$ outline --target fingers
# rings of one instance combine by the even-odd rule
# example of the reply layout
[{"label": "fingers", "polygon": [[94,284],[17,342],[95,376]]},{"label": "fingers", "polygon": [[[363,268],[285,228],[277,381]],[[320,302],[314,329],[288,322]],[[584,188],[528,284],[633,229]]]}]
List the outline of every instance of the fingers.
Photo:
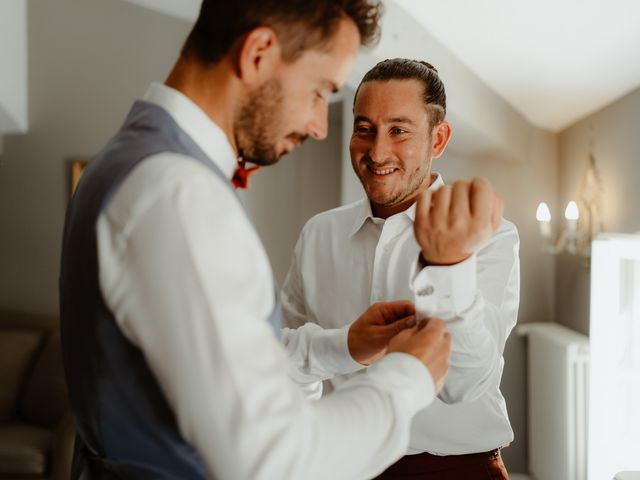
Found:
[{"label": "fingers", "polygon": [[503,215],[504,203],[501,197],[496,193],[494,193],[494,198],[492,214],[491,219],[491,224],[494,232],[496,231],[500,225]]},{"label": "fingers", "polygon": [[486,179],[479,177],[472,179],[470,187],[470,204],[471,214],[477,223],[477,224],[482,225],[489,223],[492,214],[493,204],[493,191],[490,184]]},{"label": "fingers", "polygon": [[429,217],[431,208],[433,193],[431,190],[426,190],[419,195],[416,199],[416,203],[415,226],[424,229],[429,229]]},{"label": "fingers", "polygon": [[393,337],[404,330],[409,329],[416,327],[416,318],[414,314],[409,316],[401,319],[385,326],[385,335],[389,338]]},{"label": "fingers", "polygon": [[430,224],[434,227],[442,227],[446,228],[448,224],[452,193],[452,187],[448,185],[442,185],[433,195],[430,216]]},{"label": "fingers", "polygon": [[455,218],[460,218],[467,219],[470,215],[470,185],[466,182],[458,181],[453,184],[453,188],[451,202],[451,215]]},{"label": "fingers", "polygon": [[431,207],[432,198],[433,194],[433,191],[428,189],[419,194],[416,200],[416,206],[417,210],[421,210],[425,213],[428,213]]},{"label": "fingers", "polygon": [[391,324],[407,317],[415,314],[415,308],[413,302],[406,300],[397,300],[399,301],[381,302],[373,305],[376,308],[384,320],[384,323]]},{"label": "fingers", "polygon": [[442,336],[446,333],[449,334],[446,330],[446,322],[440,319],[436,318],[430,318],[420,324],[419,333],[421,336],[434,335]]},{"label": "fingers", "polygon": [[453,265],[466,259],[489,238],[492,233],[496,231],[501,221],[503,208],[502,199],[496,194],[488,181],[483,178],[474,178],[471,182],[459,181],[452,185],[444,185],[435,191],[425,191],[418,197],[414,227],[416,240],[420,247],[422,258],[427,265]]}]

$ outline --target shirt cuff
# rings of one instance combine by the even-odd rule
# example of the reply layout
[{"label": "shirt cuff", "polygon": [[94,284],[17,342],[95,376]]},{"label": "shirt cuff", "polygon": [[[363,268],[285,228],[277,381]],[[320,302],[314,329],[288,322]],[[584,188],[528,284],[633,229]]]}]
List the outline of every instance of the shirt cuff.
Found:
[{"label": "shirt cuff", "polygon": [[415,303],[417,315],[419,319],[431,316],[435,316],[447,320],[454,319],[471,306],[475,298],[477,286],[476,281],[476,255],[474,254],[467,259],[457,264],[449,266],[428,266],[421,269],[418,260],[410,280],[410,286],[415,296]]},{"label": "shirt cuff", "polygon": [[340,375],[352,373],[361,369],[365,368],[365,366],[354,360],[349,352],[348,343],[348,333],[350,325],[347,325],[339,329],[328,329],[324,330],[317,340],[315,348],[318,355],[322,360],[323,368],[328,371],[334,374]]},{"label": "shirt cuff", "polygon": [[395,352],[387,355],[382,359],[368,367],[366,375],[376,377],[376,383],[389,392],[401,405],[404,412],[413,415],[428,406],[435,397],[435,385],[430,372],[424,364],[414,356],[405,353]]}]

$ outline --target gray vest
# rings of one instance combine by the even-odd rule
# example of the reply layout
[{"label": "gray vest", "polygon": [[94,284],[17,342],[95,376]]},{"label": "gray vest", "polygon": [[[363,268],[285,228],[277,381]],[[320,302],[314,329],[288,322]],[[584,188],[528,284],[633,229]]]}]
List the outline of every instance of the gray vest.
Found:
[{"label": "gray vest", "polygon": [[[68,208],[65,222],[60,280],[60,309],[63,358],[70,400],[78,429],[73,478],[167,479],[207,479],[204,463],[197,453],[182,437],[177,426],[175,417],[141,351],[124,337],[101,296],[98,275],[96,224],[101,211],[108,203],[111,195],[136,165],[155,154],[169,152],[185,155],[206,166],[235,192],[230,182],[194,141],[182,130],[165,110],[150,103],[139,101],[134,104],[122,128],[98,155],[91,160]],[[280,307],[276,296],[276,307],[269,320],[278,335],[280,326]],[[180,289],[180,279],[176,279],[176,289]]]}]

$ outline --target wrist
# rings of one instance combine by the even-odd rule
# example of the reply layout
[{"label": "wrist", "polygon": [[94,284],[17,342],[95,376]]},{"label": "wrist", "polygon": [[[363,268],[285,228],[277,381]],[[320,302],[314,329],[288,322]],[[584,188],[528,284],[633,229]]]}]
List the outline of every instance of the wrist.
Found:
[{"label": "wrist", "polygon": [[453,255],[433,258],[429,258],[425,253],[426,252],[421,252],[419,258],[419,265],[421,269],[430,266],[450,266],[455,265],[461,263],[471,257],[472,253],[465,254],[459,255]]},{"label": "wrist", "polygon": [[354,339],[355,335],[353,331],[353,326],[351,326],[348,331],[347,338],[347,344],[348,352],[352,359],[353,360],[361,365],[365,365],[362,362],[362,356],[358,351],[357,342],[355,338]]}]

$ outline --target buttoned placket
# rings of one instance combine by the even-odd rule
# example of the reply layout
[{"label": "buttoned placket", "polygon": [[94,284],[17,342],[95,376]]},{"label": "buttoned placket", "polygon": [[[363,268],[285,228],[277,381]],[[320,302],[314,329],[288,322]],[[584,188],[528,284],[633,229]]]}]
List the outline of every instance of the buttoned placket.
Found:
[{"label": "buttoned placket", "polygon": [[[404,221],[403,214],[399,214],[382,221],[382,229],[375,249],[370,300],[371,303],[377,302],[385,300],[389,300],[386,285],[386,280],[389,270],[389,262],[394,246],[402,234],[405,225]],[[373,219],[374,223],[381,223],[375,221],[381,219]]]}]

